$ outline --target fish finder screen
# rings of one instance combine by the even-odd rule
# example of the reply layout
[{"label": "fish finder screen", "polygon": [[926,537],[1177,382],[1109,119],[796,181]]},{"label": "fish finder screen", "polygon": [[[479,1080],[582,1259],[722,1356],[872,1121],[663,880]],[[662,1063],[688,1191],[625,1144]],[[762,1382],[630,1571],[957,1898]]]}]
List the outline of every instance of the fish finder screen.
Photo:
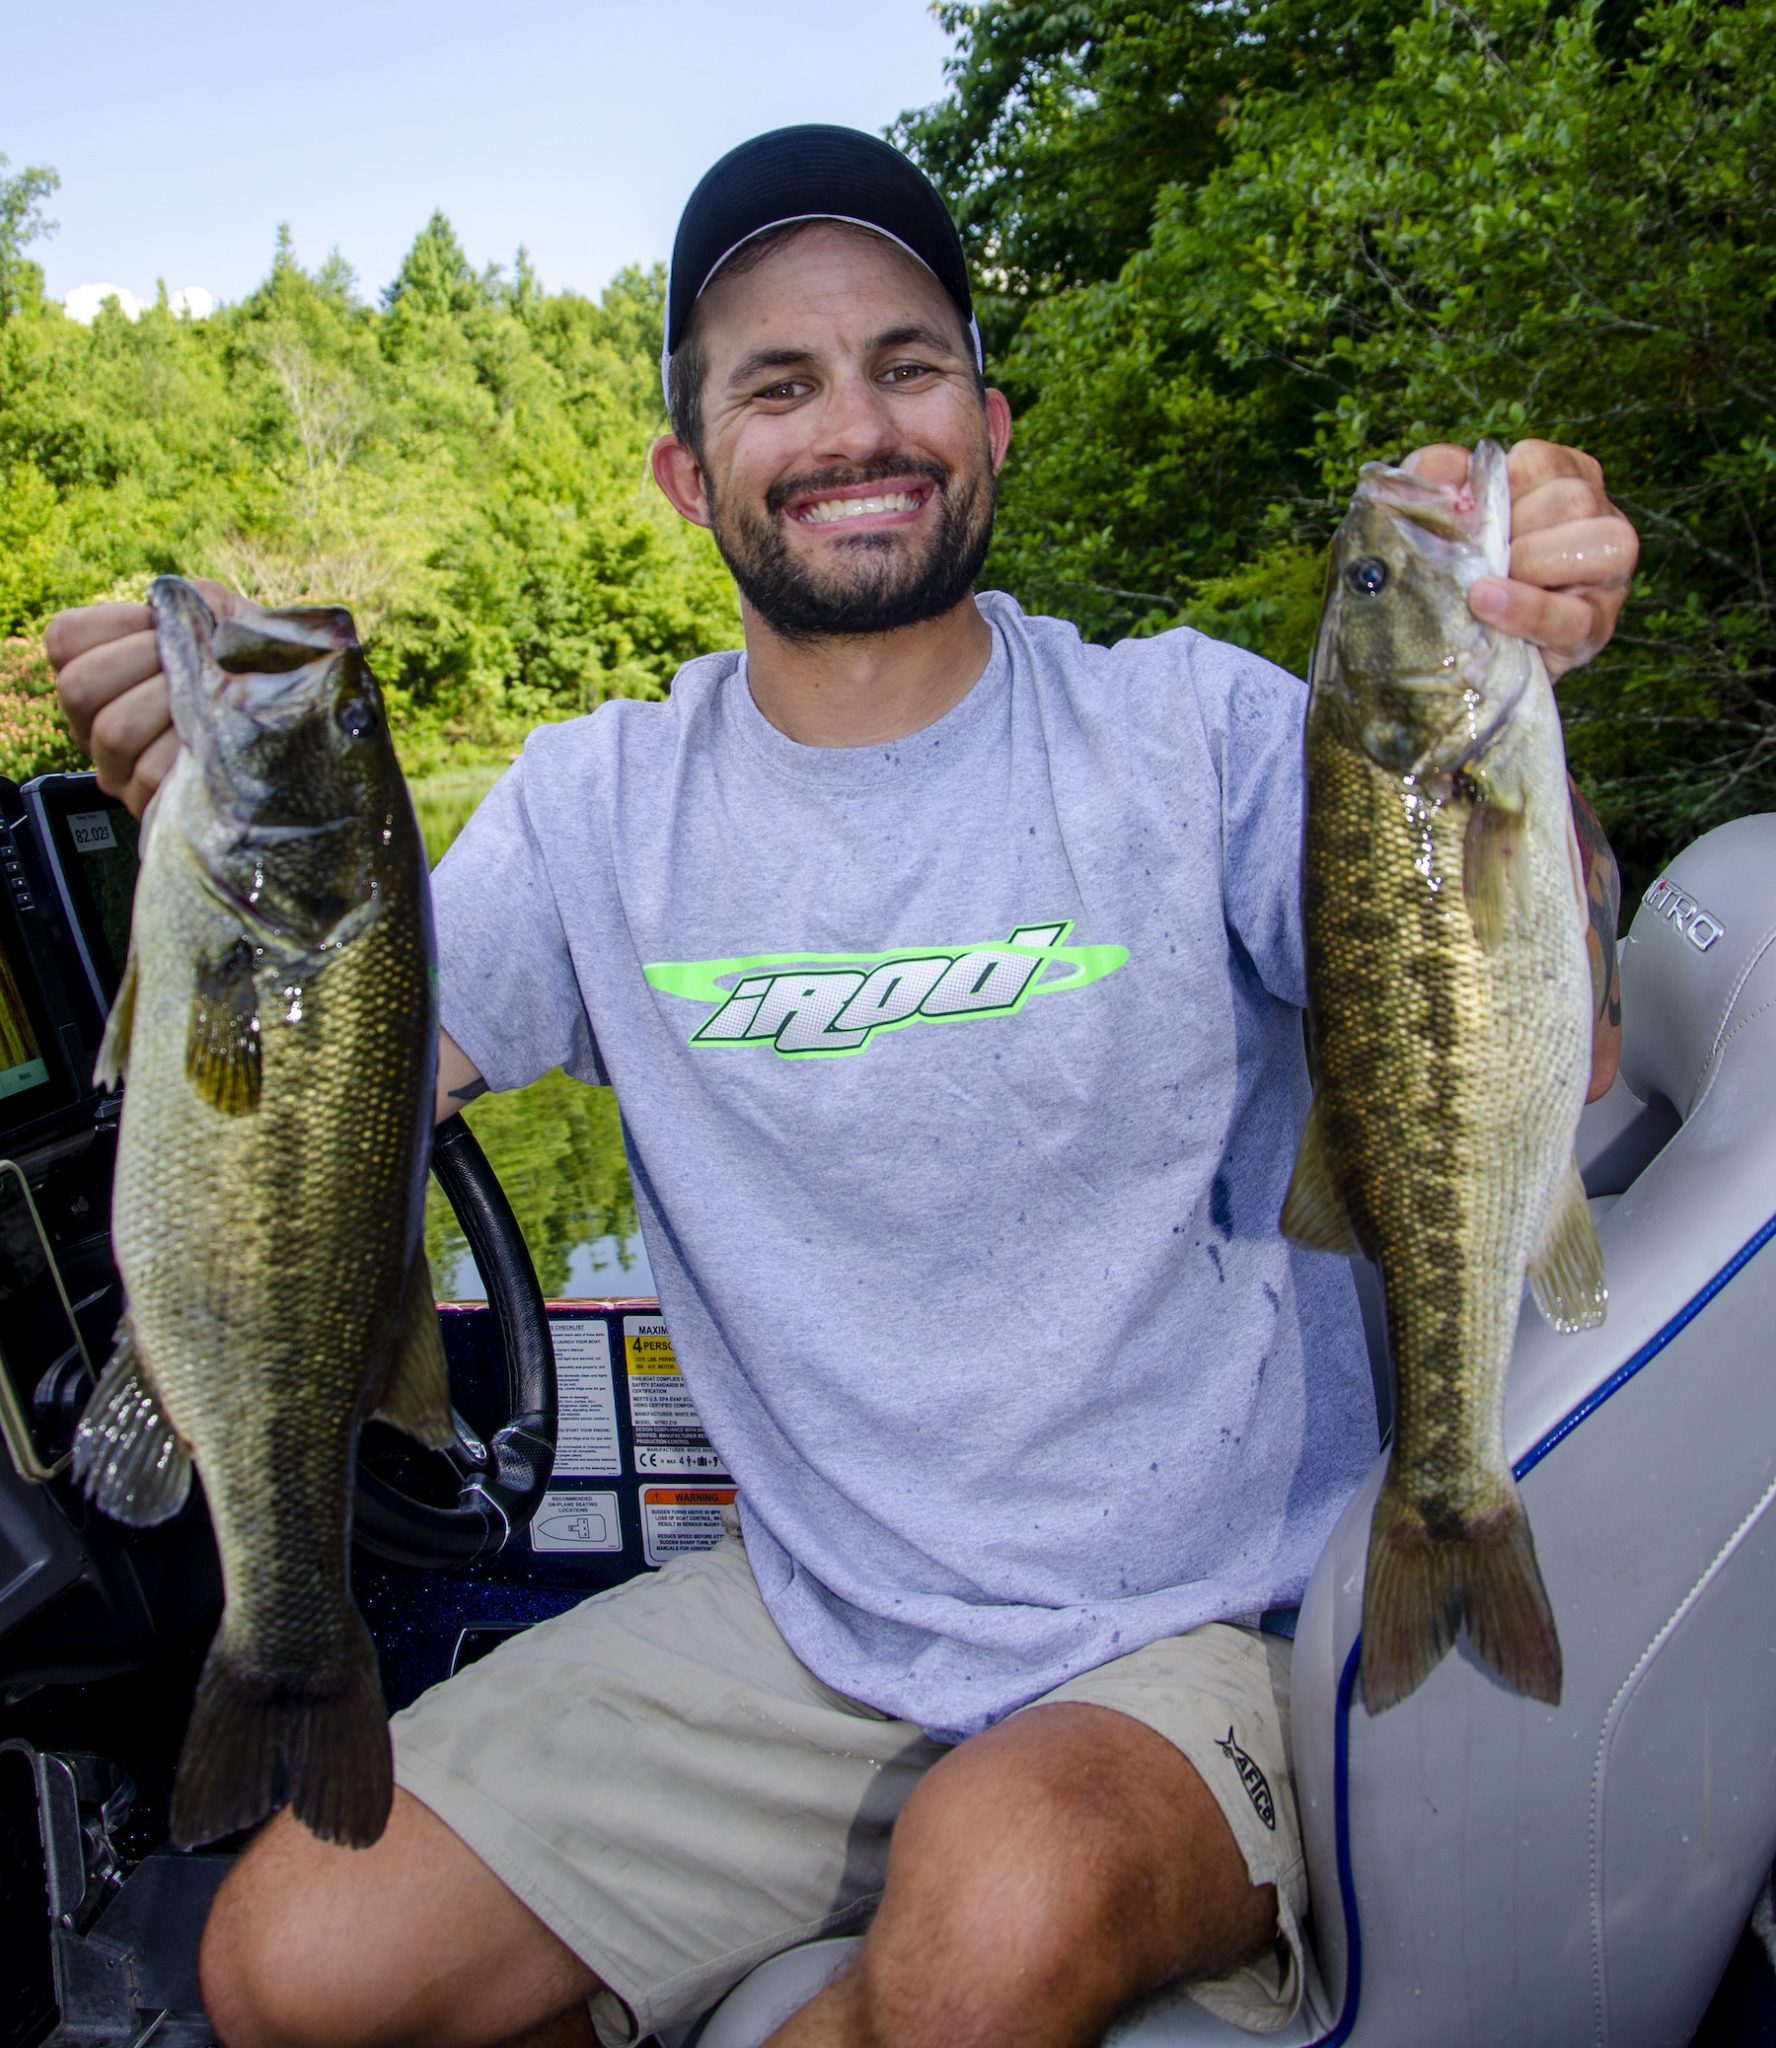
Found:
[{"label": "fish finder screen", "polygon": [[112,1004],[127,964],[130,918],[138,864],[138,823],[120,801],[104,795],[92,774],[52,774],[27,782],[22,793],[43,861],[50,870],[79,971],[77,977],[99,1020]]},{"label": "fish finder screen", "polygon": [[84,896],[79,919],[109,999],[121,980],[127,958],[132,901],[137,874],[137,821],[119,805],[87,810],[70,809],[62,814],[67,842],[76,857],[68,879],[77,897]]},{"label": "fish finder screen", "polygon": [[36,1028],[26,1005],[21,961],[7,931],[0,927],[0,1102],[48,1086],[51,1077]]}]

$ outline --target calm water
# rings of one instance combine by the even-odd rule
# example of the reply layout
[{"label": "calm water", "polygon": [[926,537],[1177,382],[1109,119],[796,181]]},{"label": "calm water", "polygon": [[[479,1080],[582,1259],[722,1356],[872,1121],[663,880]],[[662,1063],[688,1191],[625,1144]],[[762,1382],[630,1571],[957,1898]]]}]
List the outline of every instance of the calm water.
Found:
[{"label": "calm water", "polygon": [[[609,1090],[587,1087],[557,1070],[523,1091],[482,1097],[465,1114],[498,1174],[524,1231],[545,1295],[551,1299],[653,1294],[653,1283],[639,1235],[615,1100]],[[436,864],[495,777],[488,769],[417,779],[410,785],[431,860]],[[483,1299],[485,1289],[453,1217],[434,1183],[428,1189],[426,1239],[435,1292],[443,1300]]]}]

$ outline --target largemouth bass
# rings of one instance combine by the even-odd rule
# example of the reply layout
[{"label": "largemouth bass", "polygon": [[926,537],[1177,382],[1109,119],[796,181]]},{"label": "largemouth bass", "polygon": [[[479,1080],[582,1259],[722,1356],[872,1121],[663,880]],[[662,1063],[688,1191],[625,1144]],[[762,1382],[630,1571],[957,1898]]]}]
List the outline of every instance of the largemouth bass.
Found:
[{"label": "largemouth bass", "polygon": [[1591,1007],[1584,886],[1553,693],[1538,650],[1477,622],[1465,599],[1476,577],[1507,573],[1510,507],[1504,450],[1482,441],[1460,490],[1370,464],[1333,545],[1307,715],[1303,902],[1317,1088],[1281,1221],[1287,1235],[1314,1249],[1363,1252],[1380,1266],[1396,1384],[1396,1422],[1388,1474],[1372,1520],[1363,1616],[1362,1687],[1371,1714],[1411,1694],[1448,1651],[1464,1621],[1477,1654],[1512,1686],[1552,1704],[1561,1696],[1561,1650],[1524,1509],[1504,1453],[1502,1406],[1526,1273],[1540,1310],[1563,1331],[1596,1325],[1605,1313],[1603,1261],[1572,1154],[1591,1067]]},{"label": "largemouth bass", "polygon": [[128,1065],[114,1197],[114,1247],[128,1302],[115,1349],[79,1427],[75,1468],[97,1505],[129,1524],[163,1521],[184,1503],[196,1460],[219,1547],[226,1601],[189,1722],[171,1814],[173,1838],[187,1847],[254,1823],[284,1800],[318,1837],[361,1846],[381,1835],[392,1801],[390,1749],[372,1642],[348,1595],[347,1559],[357,1426],[374,1409],[430,1444],[450,1440],[446,1373],[420,1233],[436,1054],[428,871],[378,691],[345,611],[312,607],[216,620],[190,585],[161,577],[149,594],[182,749],[150,812],[126,972],[100,1054],[99,1080],[113,1086]]}]

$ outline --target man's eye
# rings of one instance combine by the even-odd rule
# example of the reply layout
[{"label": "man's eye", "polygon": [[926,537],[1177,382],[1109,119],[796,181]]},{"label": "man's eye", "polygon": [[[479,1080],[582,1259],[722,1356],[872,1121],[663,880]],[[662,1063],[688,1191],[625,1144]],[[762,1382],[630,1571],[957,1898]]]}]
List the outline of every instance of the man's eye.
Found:
[{"label": "man's eye", "polygon": [[768,401],[791,399],[799,395],[803,388],[799,380],[785,380],[764,388],[755,395],[759,398]]},{"label": "man's eye", "polygon": [[911,381],[930,374],[930,366],[922,363],[901,363],[891,367],[885,374],[889,382],[903,383]]}]

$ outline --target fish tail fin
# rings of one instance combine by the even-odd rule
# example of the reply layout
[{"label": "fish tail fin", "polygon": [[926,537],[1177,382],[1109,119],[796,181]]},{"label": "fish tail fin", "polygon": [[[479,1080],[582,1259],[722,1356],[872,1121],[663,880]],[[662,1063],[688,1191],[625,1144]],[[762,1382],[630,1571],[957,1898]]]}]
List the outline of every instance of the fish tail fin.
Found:
[{"label": "fish tail fin", "polygon": [[1373,1517],[1364,1597],[1362,1679],[1365,1708],[1373,1716],[1412,1694],[1446,1654],[1465,1620],[1476,1654],[1506,1682],[1531,1697],[1558,1705],[1562,1684],[1562,1658],[1553,1615],[1535,1555],[1528,1517],[1514,1485],[1509,1483],[1501,1503],[1451,1535],[1435,1535],[1415,1506],[1385,1489]]},{"label": "fish tail fin", "polygon": [[291,1675],[266,1673],[222,1633],[213,1644],[201,1677],[180,1760],[171,1815],[171,1833],[177,1846],[190,1848],[254,1824],[285,1801],[313,1835],[351,1847],[367,1847],[383,1833],[393,1800],[392,1755],[373,1646],[361,1618],[351,1612],[348,1637],[328,1665]]}]

